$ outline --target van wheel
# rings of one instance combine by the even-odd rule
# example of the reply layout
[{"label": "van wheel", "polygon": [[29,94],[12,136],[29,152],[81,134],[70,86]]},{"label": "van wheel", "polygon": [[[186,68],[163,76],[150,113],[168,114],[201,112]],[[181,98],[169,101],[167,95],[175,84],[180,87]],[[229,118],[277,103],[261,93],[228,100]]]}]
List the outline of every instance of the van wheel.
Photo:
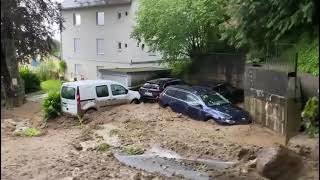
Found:
[{"label": "van wheel", "polygon": [[90,110],[89,108],[86,112],[86,114],[90,114],[98,110],[92,108]]},{"label": "van wheel", "polygon": [[137,99],[133,99],[131,103],[138,104],[140,104],[140,101]]}]

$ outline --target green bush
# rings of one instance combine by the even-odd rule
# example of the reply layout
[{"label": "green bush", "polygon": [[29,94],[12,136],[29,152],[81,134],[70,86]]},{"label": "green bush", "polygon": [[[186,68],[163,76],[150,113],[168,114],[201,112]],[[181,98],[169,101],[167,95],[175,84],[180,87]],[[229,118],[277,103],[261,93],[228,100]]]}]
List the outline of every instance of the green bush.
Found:
[{"label": "green bush", "polygon": [[34,92],[40,89],[40,81],[39,77],[26,66],[22,66],[19,68],[19,72],[22,79],[24,80],[25,92],[26,93]]},{"label": "green bush", "polygon": [[312,97],[314,98],[309,99],[304,108],[303,113],[302,111],[303,124],[306,129],[306,132],[312,137],[313,137],[318,134],[319,134],[319,97]]},{"label": "green bush", "polygon": [[61,105],[60,94],[59,92],[55,92],[51,91],[50,93],[49,91],[48,97],[44,99],[43,106],[45,118],[46,119],[54,118],[60,115],[61,111]]},{"label": "green bush", "polygon": [[58,70],[61,76],[62,74],[64,76],[65,71],[67,67],[67,65],[65,61],[61,60],[60,62],[59,60],[58,66]]},{"label": "green bush", "polygon": [[127,147],[125,149],[125,153],[128,155],[139,155],[144,153],[144,149],[140,148],[142,147],[132,146]]},{"label": "green bush", "polygon": [[319,74],[319,43],[318,39],[320,38],[316,38],[313,40],[309,40],[305,38],[304,37],[298,45],[298,70],[301,72],[309,73],[315,76],[318,76]]}]

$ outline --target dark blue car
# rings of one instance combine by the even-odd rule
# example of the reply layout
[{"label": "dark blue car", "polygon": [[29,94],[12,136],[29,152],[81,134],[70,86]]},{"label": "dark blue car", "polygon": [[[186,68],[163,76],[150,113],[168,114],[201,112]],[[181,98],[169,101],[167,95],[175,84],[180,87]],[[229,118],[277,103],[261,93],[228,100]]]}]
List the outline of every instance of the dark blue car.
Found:
[{"label": "dark blue car", "polygon": [[242,124],[247,124],[252,123],[248,112],[232,104],[226,99],[218,93],[206,87],[196,86],[178,85],[168,87],[160,94],[159,103],[160,107],[165,107],[169,106],[173,111],[181,113],[189,116],[194,119],[203,120],[207,120],[212,119],[218,123],[227,125]]}]

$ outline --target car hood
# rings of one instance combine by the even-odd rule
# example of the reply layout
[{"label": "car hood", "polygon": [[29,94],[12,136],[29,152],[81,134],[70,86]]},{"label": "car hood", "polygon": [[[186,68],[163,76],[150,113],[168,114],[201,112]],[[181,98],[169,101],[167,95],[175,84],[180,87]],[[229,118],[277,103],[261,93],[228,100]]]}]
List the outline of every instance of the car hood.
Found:
[{"label": "car hood", "polygon": [[215,111],[217,111],[228,115],[233,117],[231,118],[234,120],[242,120],[242,118],[248,119],[249,117],[249,113],[244,110],[234,105],[230,104],[224,104],[226,105],[214,106],[210,106],[209,108]]}]

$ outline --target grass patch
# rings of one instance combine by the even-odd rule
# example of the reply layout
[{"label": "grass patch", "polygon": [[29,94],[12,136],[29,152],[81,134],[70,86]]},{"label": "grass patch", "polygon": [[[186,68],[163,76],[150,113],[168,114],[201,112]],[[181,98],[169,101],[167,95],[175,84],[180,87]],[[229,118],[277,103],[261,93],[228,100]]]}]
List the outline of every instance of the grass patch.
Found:
[{"label": "grass patch", "polygon": [[56,80],[49,80],[41,82],[41,86],[40,84],[42,90],[46,91],[44,92],[55,91],[60,91],[61,85],[66,81]]},{"label": "grass patch", "polygon": [[23,131],[15,133],[15,135],[19,136],[30,137],[39,136],[41,135],[41,131],[37,130],[39,129],[33,128],[28,128]]},{"label": "grass patch", "polygon": [[108,151],[110,149],[110,145],[106,143],[101,143],[103,144],[99,144],[97,147],[97,151],[104,152]]},{"label": "grass patch", "polygon": [[139,155],[144,153],[144,149],[140,148],[142,147],[132,146],[130,146],[126,148],[124,152],[128,155]]}]

